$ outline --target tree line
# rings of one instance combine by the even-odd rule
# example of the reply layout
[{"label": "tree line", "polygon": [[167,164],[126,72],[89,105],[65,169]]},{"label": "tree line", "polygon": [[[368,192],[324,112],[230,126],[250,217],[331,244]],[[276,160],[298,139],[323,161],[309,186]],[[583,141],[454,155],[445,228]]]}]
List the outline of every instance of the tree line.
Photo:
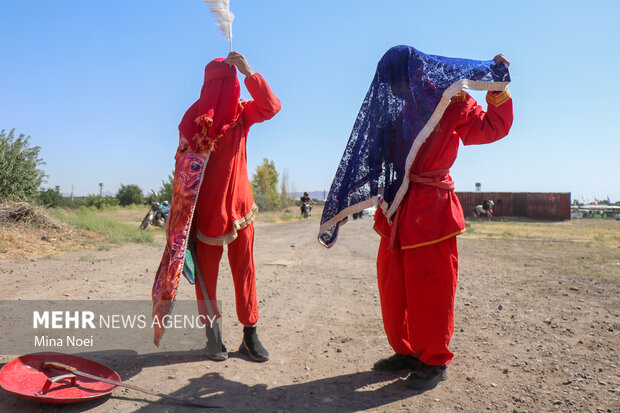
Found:
[{"label": "tree line", "polygon": [[[90,195],[85,198],[69,198],[61,195],[59,185],[52,188],[41,188],[47,176],[41,167],[46,164],[39,156],[41,147],[30,145],[30,137],[23,134],[16,136],[14,128],[7,133],[3,128],[0,132],[0,202],[19,201],[27,201],[50,207],[68,207],[93,206],[99,208],[116,205],[147,204],[172,200],[173,180],[173,172],[164,181],[157,192],[152,191],[146,196],[137,184],[122,184],[113,198],[100,195]],[[276,169],[274,162],[265,158],[252,175],[251,184],[255,202],[261,211],[274,210],[293,205],[296,200],[289,198],[289,194],[295,192],[294,186],[291,182],[286,171],[280,174]]]}]

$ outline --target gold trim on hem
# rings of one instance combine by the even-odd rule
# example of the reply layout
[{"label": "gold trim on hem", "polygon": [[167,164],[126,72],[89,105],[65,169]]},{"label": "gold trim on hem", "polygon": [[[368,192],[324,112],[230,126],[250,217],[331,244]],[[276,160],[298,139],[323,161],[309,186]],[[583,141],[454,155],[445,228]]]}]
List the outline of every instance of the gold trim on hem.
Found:
[{"label": "gold trim on hem", "polygon": [[196,238],[200,241],[208,245],[221,246],[228,244],[236,240],[238,236],[237,232],[251,224],[256,217],[259,209],[256,204],[253,204],[251,211],[244,217],[238,220],[233,222],[233,229],[228,233],[222,236],[218,237],[209,237],[201,233],[197,227],[196,229]]},{"label": "gold trim on hem", "polygon": [[401,247],[402,250],[415,248],[429,245],[433,244],[438,243],[452,237],[462,234],[467,231],[466,230],[465,228],[459,231],[443,237],[435,240],[421,243],[409,246],[405,246]]},{"label": "gold trim on hem", "polygon": [[374,226],[373,225],[373,230],[380,236],[386,238],[391,238],[386,235],[382,233]]}]

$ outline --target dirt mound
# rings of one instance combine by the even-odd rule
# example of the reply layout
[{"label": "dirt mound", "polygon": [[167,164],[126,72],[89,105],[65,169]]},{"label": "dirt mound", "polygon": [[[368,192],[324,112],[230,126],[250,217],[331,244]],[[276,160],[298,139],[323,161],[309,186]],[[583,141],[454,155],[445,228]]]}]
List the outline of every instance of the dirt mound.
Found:
[{"label": "dirt mound", "polygon": [[37,257],[48,255],[57,255],[68,249],[77,247],[88,248],[88,240],[95,238],[94,234],[76,228],[56,220],[49,215],[44,208],[33,206],[24,202],[0,204],[0,257],[9,256]]},{"label": "dirt mound", "polygon": [[59,230],[71,230],[71,227],[63,223],[57,221],[50,217],[42,208],[33,206],[24,202],[18,202],[14,203],[8,203],[0,204],[0,223],[18,223],[27,224],[39,228]]}]

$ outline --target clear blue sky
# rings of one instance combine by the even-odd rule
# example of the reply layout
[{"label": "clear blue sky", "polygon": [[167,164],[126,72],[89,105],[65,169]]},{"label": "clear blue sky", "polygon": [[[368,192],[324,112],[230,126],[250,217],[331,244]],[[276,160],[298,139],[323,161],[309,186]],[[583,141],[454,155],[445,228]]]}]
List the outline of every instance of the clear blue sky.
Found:
[{"label": "clear blue sky", "polygon": [[[474,190],[474,182],[481,182],[483,191],[570,191],[575,198],[620,200],[620,133],[618,129],[620,85],[616,73],[620,65],[619,1],[615,0],[494,2],[492,6],[451,1],[266,1],[230,0],[235,15],[233,49],[245,54],[253,69],[263,75],[283,102],[283,109],[273,120],[252,127],[248,145],[248,169],[252,172],[264,157],[274,160],[278,171],[286,170],[297,191],[328,190],[360,106],[382,54],[392,45],[409,44],[427,53],[488,60],[501,51],[510,59],[515,118],[510,136],[492,145],[462,147],[452,173],[458,191]],[[102,181],[106,192],[115,193],[121,184],[137,184],[146,192],[157,188],[173,169],[180,117],[199,94],[205,64],[213,58],[227,55],[228,43],[220,34],[206,4],[199,0],[17,1],[0,2],[0,129],[13,129],[30,136],[32,145],[40,145],[50,188],[59,185],[64,193],[96,194]],[[473,94],[483,103],[484,94]]]}]

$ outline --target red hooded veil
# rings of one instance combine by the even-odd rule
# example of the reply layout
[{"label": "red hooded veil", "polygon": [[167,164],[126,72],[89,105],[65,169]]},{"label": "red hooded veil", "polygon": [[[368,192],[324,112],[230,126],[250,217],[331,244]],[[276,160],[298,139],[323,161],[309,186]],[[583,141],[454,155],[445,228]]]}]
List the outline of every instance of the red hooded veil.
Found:
[{"label": "red hooded veil", "polygon": [[227,130],[235,126],[242,112],[242,107],[240,101],[240,86],[237,76],[236,68],[224,62],[224,58],[217,58],[210,62],[205,68],[204,83],[202,87],[199,99],[191,105],[184,115],[179,126],[180,134],[187,139],[192,150],[198,152],[213,152],[216,148],[217,142]]}]

